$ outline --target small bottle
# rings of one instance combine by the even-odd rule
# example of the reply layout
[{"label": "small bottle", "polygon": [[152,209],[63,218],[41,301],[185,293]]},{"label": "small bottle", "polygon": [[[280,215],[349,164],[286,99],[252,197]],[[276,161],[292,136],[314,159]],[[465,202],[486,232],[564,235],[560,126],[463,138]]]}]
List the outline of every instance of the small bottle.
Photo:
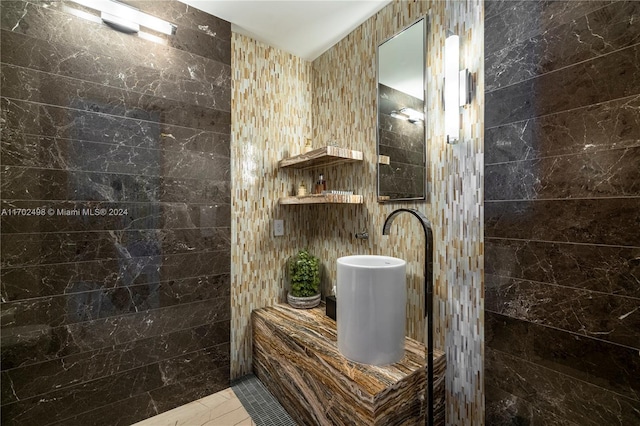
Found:
[{"label": "small bottle", "polygon": [[311,139],[307,137],[306,142],[303,148],[303,154],[305,154],[313,150],[312,143]]},{"label": "small bottle", "polygon": [[326,190],[326,182],[324,179],[323,174],[320,174],[319,177],[318,181],[316,182],[315,193],[318,194],[322,194],[324,190],[325,192]]},{"label": "small bottle", "polygon": [[297,195],[299,197],[303,197],[307,195],[307,192],[306,187],[304,184],[304,182],[301,182],[298,188]]}]

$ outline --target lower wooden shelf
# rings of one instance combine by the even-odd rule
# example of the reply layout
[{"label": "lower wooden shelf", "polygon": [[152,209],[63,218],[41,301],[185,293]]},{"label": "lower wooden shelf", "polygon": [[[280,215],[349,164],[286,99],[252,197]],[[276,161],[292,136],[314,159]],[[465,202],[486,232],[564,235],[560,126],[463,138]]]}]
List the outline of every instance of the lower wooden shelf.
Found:
[{"label": "lower wooden shelf", "polygon": [[311,195],[300,197],[295,196],[283,197],[279,198],[279,204],[284,205],[320,204],[363,204],[363,195],[351,195],[329,194],[325,195]]}]

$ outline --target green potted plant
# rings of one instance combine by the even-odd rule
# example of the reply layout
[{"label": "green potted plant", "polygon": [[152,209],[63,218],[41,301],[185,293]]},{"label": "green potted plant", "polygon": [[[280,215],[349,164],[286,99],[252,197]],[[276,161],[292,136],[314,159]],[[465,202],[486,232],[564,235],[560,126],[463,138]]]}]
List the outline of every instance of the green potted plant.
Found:
[{"label": "green potted plant", "polygon": [[320,302],[320,267],[319,260],[306,250],[300,250],[298,253],[290,258],[287,263],[288,288],[287,301],[293,307],[306,309],[316,307]]}]

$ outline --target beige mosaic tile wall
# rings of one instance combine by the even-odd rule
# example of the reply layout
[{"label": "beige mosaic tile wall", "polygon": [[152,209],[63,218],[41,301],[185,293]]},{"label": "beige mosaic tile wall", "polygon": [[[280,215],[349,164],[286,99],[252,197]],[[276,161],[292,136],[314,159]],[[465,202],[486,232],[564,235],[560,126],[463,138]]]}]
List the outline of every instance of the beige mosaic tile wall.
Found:
[{"label": "beige mosaic tile wall", "polygon": [[[232,266],[231,304],[232,310],[231,337],[231,373],[232,379],[251,372],[251,331],[248,326],[252,310],[283,300],[284,294],[283,272],[285,259],[299,248],[308,246],[310,232],[303,217],[308,216],[309,208],[303,205],[295,208],[278,206],[278,197],[291,191],[300,174],[296,171],[278,170],[277,163],[282,158],[297,153],[305,138],[311,136],[311,66],[309,62],[234,32],[232,39],[232,68],[233,76],[232,99]],[[284,219],[286,233],[284,237],[273,237],[272,219]]]},{"label": "beige mosaic tile wall", "polygon": [[[419,208],[434,225],[435,331],[436,346],[447,353],[447,424],[452,425],[484,424],[483,376],[484,335],[483,302],[483,121],[483,6],[480,0],[448,1],[394,1],[310,64],[239,35],[233,37],[234,84],[233,93],[233,205],[236,219],[232,231],[237,243],[233,249],[232,268],[232,378],[248,373],[251,367],[248,323],[251,310],[282,298],[282,271],[284,259],[299,247],[308,246],[325,264],[323,284],[326,292],[335,280],[335,259],[346,254],[381,254],[407,259],[409,276],[408,335],[422,340],[424,239],[419,223],[409,215],[396,219],[390,237],[382,237],[382,226],[388,214],[398,207]],[[429,198],[426,203],[379,204],[376,200],[376,46],[422,16],[428,16],[428,132]],[[277,198],[302,179],[310,186],[315,177],[311,172],[278,172],[274,166],[285,151],[295,152],[299,139],[312,133],[316,148],[332,142],[364,152],[365,162],[323,170],[330,189],[352,189],[364,196],[364,205],[308,206],[277,206]],[[478,95],[463,113],[462,143],[448,146],[444,141],[441,98],[443,37],[448,29],[461,34],[461,62],[478,77]],[[287,235],[279,240],[268,234],[270,219],[284,217]],[[356,240],[352,234],[363,229],[370,233],[369,241]],[[251,164],[258,164],[257,172],[245,179]],[[309,109],[286,113],[294,105]]]},{"label": "beige mosaic tile wall", "polygon": [[[337,257],[348,254],[361,253],[393,255],[407,260],[409,276],[408,335],[420,339],[424,334],[423,290],[424,239],[419,222],[409,215],[395,223],[389,237],[382,236],[382,227],[386,216],[398,207],[416,208],[425,213],[434,226],[435,328],[436,346],[447,353],[447,423],[451,425],[482,424],[483,420],[483,244],[482,218],[483,200],[482,88],[472,104],[464,109],[462,143],[447,146],[443,133],[442,84],[442,54],[446,29],[461,35],[463,65],[483,79],[483,5],[478,1],[446,1],[420,2],[396,1],[367,21],[313,63],[314,98],[313,103],[313,132],[316,141],[336,139],[338,143],[364,152],[366,164],[350,168],[337,168],[327,171],[328,182],[354,189],[365,196],[365,204],[360,207],[324,208],[317,211],[315,232],[311,241],[313,250],[326,264],[334,265]],[[428,203],[411,203],[377,204],[376,199],[376,69],[376,47],[381,42],[426,14],[429,18],[427,67],[429,198]],[[363,229],[369,231],[370,239],[363,242],[352,237],[353,233]],[[335,269],[330,268],[326,285],[335,280]]]}]

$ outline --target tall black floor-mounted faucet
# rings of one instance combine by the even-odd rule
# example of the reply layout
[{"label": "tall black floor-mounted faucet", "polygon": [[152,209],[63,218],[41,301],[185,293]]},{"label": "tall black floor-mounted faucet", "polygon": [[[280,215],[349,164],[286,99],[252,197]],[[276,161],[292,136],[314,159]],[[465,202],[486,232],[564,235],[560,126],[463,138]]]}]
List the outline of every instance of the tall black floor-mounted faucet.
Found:
[{"label": "tall black floor-mounted faucet", "polygon": [[400,213],[405,212],[409,213],[419,219],[424,231],[425,237],[425,254],[424,277],[425,305],[425,315],[427,318],[427,380],[428,394],[427,398],[428,410],[427,417],[429,426],[433,426],[434,416],[434,408],[433,351],[433,256],[433,238],[432,227],[429,221],[424,214],[414,209],[409,209],[401,208],[392,212],[385,221],[383,228],[383,235],[389,235],[390,228],[393,221]]}]

